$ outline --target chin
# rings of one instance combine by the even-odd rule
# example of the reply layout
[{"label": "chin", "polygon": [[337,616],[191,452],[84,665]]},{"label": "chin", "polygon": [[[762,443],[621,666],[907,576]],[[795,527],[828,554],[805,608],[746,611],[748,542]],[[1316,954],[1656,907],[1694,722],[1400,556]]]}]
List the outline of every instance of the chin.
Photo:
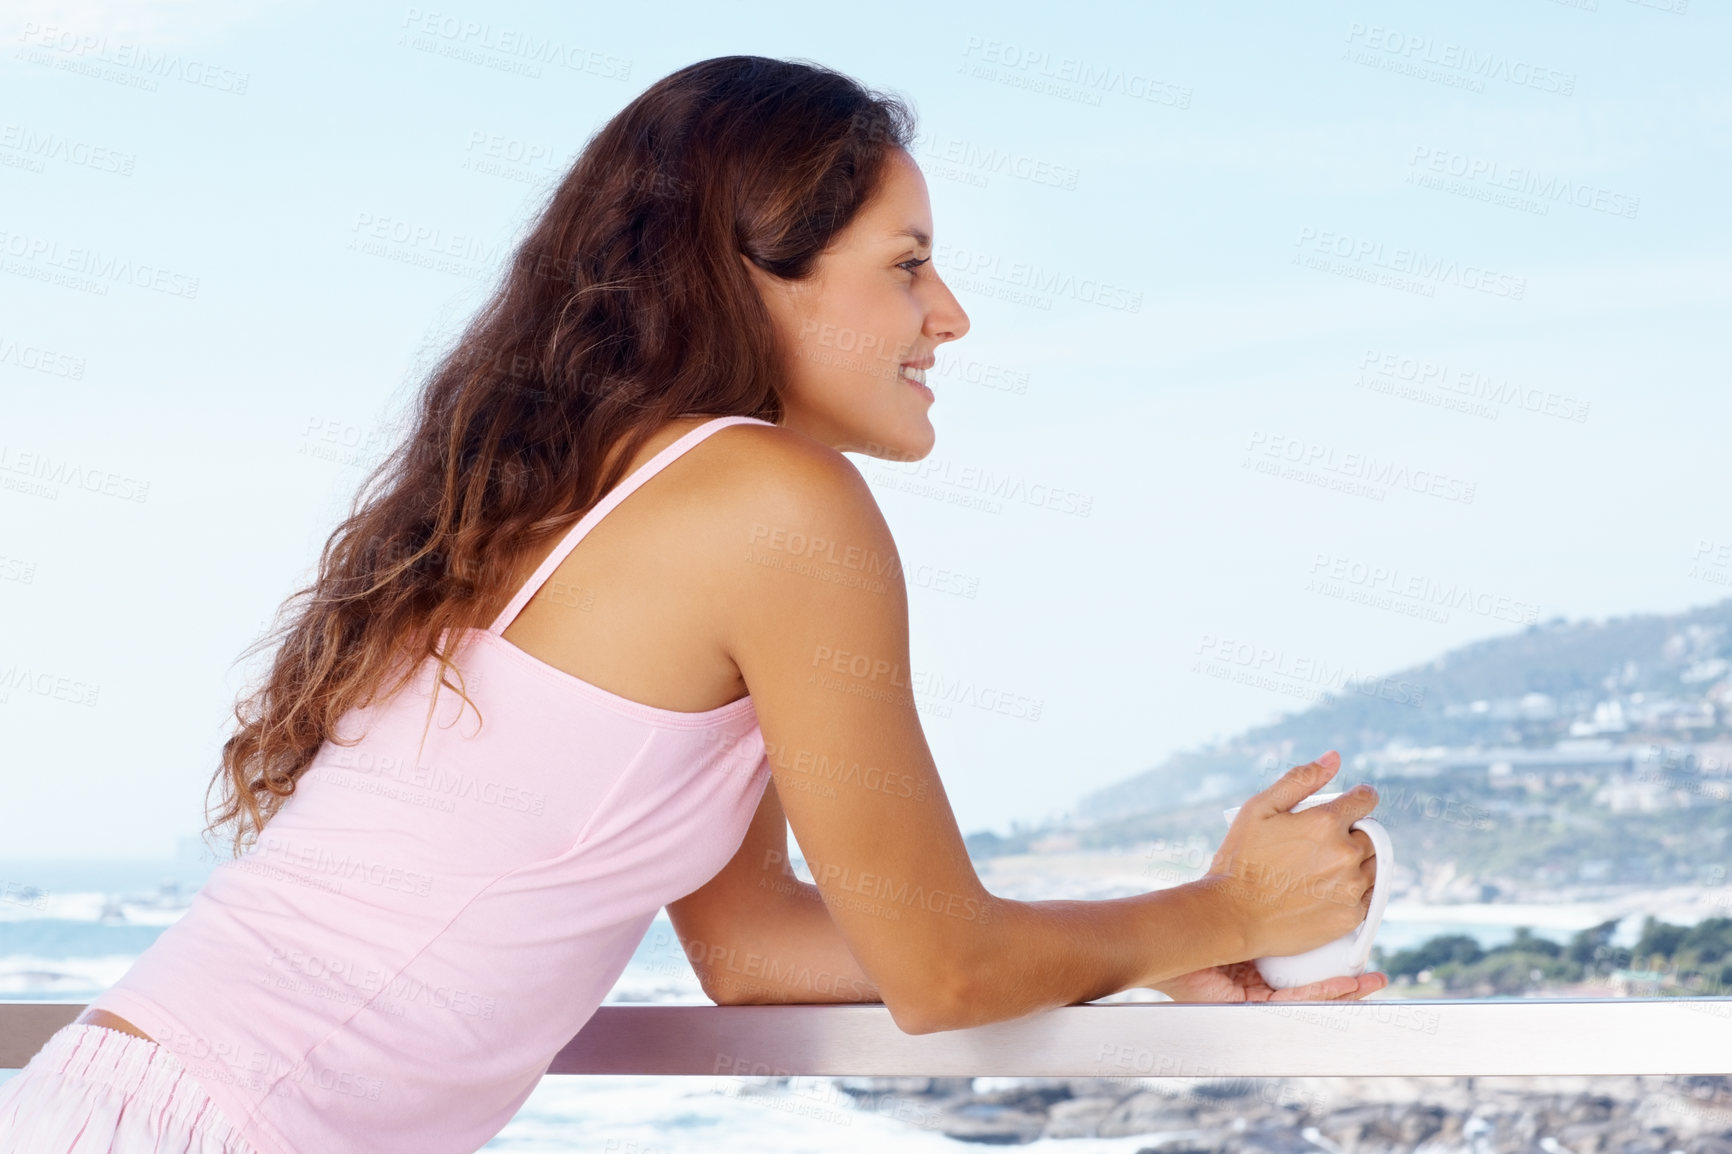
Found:
[{"label": "chin", "polygon": [[865,429],[857,441],[865,447],[860,451],[874,458],[896,461],[917,461],[923,459],[931,452],[936,440],[936,433],[929,421],[922,416],[911,422],[900,422],[893,428]]}]

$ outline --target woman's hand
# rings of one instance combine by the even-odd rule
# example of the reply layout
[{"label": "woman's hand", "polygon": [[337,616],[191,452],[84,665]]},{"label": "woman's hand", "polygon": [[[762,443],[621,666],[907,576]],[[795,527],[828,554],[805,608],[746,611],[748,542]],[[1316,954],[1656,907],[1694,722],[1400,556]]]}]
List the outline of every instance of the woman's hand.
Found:
[{"label": "woman's hand", "polygon": [[1340,756],[1332,751],[1312,763],[1293,769],[1242,805],[1205,876],[1235,911],[1245,936],[1240,957],[1297,955],[1353,932],[1367,916],[1377,875],[1374,847],[1365,831],[1351,829],[1352,823],[1368,815],[1378,803],[1375,790],[1363,784],[1329,802],[1295,813],[1290,810],[1335,776],[1340,767]]},{"label": "woman's hand", "polygon": [[[1226,879],[1252,914],[1254,956],[1299,952],[1350,931],[1363,919],[1375,873],[1375,856],[1362,852],[1370,838],[1344,827],[1375,807],[1375,792],[1367,789],[1293,816],[1289,811],[1339,770],[1339,756],[1331,751],[1314,763],[1294,769],[1242,807],[1209,872]],[[1177,1002],[1355,1001],[1388,986],[1388,975],[1380,972],[1338,977],[1279,991],[1268,985],[1252,960],[1199,969],[1151,985]]]},{"label": "woman's hand", "polygon": [[1248,960],[1200,970],[1173,978],[1153,987],[1178,1002],[1200,1002],[1223,1003],[1278,1001],[1336,1001],[1357,1000],[1388,986],[1388,975],[1381,972],[1368,972],[1357,977],[1339,976],[1303,986],[1279,990],[1272,989],[1262,977],[1254,962]]}]

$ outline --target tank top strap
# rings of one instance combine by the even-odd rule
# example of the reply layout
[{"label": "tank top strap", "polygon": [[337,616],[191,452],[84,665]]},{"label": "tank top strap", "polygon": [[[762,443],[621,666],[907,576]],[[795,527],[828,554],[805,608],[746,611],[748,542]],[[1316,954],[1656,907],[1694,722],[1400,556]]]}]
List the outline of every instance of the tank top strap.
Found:
[{"label": "tank top strap", "polygon": [[577,521],[519,590],[489,627],[489,632],[500,635],[545,582],[569,553],[597,522],[640,486],[688,450],[713,433],[730,425],[744,423],[773,424],[759,418],[743,415],[726,415],[711,419],[693,428],[659,451],[624,478]]}]

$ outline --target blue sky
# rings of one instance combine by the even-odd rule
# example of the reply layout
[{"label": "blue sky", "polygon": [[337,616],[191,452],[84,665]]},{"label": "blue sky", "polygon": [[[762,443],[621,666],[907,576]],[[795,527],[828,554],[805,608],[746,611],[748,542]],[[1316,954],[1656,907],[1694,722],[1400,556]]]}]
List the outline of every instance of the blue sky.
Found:
[{"label": "blue sky", "polygon": [[[1199,655],[1222,644],[1376,675],[1539,618],[1675,610],[1732,595],[1728,354],[1728,17],[1700,0],[1465,3],[877,5],[863,12],[797,4],[401,5],[23,2],[0,21],[0,664],[52,690],[11,689],[0,709],[0,842],[12,855],[163,854],[200,825],[203,790],[248,671],[235,660],[310,567],[415,386],[429,350],[475,309],[544,190],[604,121],[655,79],[698,58],[740,52],[815,60],[909,99],[918,113],[943,273],[974,322],[933,373],[938,447],[917,467],[857,461],[877,492],[910,571],[914,662],[927,677],[926,730],[965,830],[1039,819],[1173,751],[1304,706],[1304,700],[1194,672]],[[1379,606],[1394,587],[1467,590],[1469,599],[1429,617]],[[39,476],[42,461],[76,466],[84,485]]]}]

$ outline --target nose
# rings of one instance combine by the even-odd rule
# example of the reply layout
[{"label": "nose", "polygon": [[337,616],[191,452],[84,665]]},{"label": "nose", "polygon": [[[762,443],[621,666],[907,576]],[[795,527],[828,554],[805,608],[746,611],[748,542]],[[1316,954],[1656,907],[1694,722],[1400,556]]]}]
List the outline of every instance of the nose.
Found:
[{"label": "nose", "polygon": [[942,278],[935,277],[936,299],[928,310],[923,331],[936,344],[958,339],[969,331],[970,321],[965,311]]}]

